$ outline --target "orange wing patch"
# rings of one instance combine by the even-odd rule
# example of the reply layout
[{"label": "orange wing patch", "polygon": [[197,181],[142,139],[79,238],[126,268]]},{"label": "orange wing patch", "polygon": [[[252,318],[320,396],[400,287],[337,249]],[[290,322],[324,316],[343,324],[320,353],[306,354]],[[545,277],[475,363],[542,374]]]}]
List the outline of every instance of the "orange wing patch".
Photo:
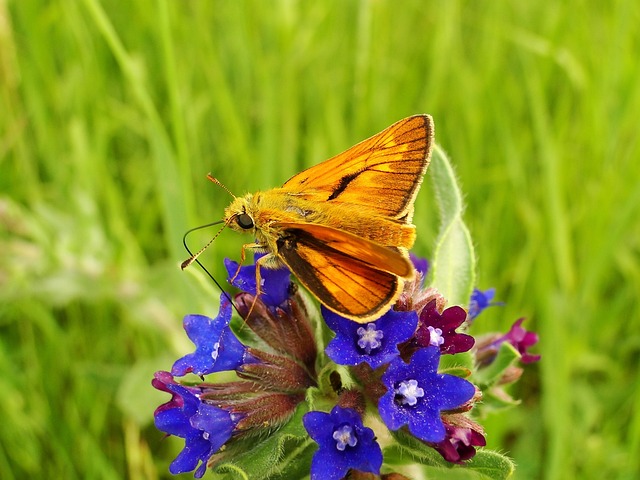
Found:
[{"label": "orange wing patch", "polygon": [[379,215],[398,219],[408,215],[429,162],[429,158],[433,137],[433,125],[430,115],[417,115],[400,121],[374,136],[361,142],[348,150],[320,164],[310,168],[294,176],[283,185],[283,190],[302,195],[303,197],[319,201],[333,201],[370,208]]}]

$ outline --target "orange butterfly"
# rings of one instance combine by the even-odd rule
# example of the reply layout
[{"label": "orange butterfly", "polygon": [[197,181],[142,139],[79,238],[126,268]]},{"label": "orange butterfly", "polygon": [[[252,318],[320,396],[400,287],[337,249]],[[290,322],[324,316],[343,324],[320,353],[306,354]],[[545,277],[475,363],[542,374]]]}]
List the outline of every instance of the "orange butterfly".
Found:
[{"label": "orange butterfly", "polygon": [[370,322],[385,313],[396,300],[403,288],[403,282],[414,278],[415,271],[407,253],[415,241],[415,226],[411,224],[415,199],[429,162],[434,132],[433,122],[429,115],[416,115],[402,120],[342,153],[294,176],[281,187],[236,198],[225,210],[225,224],[236,230],[251,233],[257,242],[244,245],[242,253],[248,248],[268,253],[256,262],[256,284],[260,286],[260,267],[276,268],[285,264],[304,286],[325,306],[336,313],[360,323]]}]

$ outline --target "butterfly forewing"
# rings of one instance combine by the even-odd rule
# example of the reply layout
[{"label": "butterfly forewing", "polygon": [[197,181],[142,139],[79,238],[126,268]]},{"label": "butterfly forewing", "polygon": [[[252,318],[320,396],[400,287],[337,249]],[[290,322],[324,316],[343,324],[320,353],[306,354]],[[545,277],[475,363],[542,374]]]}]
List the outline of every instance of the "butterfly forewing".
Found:
[{"label": "butterfly forewing", "polygon": [[379,133],[344,152],[322,163],[297,174],[283,185],[283,189],[301,194],[305,197],[319,201],[338,202],[362,206],[381,216],[392,218],[406,218],[409,222],[413,202],[428,164],[433,135],[433,125],[430,115],[418,115],[401,120]]}]

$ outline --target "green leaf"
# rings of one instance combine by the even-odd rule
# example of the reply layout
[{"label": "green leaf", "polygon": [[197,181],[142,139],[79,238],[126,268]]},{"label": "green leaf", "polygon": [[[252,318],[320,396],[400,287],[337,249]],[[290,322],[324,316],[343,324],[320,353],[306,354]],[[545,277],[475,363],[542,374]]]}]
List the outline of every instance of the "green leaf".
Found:
[{"label": "green leaf", "polygon": [[384,449],[385,471],[409,474],[412,478],[415,474],[415,465],[420,464],[425,478],[434,479],[446,478],[448,480],[466,479],[481,480],[489,479],[494,480],[500,480],[509,478],[515,470],[515,464],[507,457],[494,451],[479,449],[474,457],[463,465],[455,465],[444,460],[441,455],[432,448],[402,430],[392,433],[397,443]]},{"label": "green leaf", "polygon": [[478,478],[486,478],[496,480],[508,479],[515,472],[515,465],[513,461],[507,457],[497,452],[490,450],[478,450],[477,455],[467,462],[467,468],[476,472],[483,476]]},{"label": "green leaf", "polygon": [[442,149],[436,145],[432,157],[430,170],[434,185],[436,200],[440,210],[441,222],[440,230],[434,253],[434,259],[432,268],[433,284],[444,296],[448,300],[450,305],[458,305],[467,306],[475,281],[475,255],[470,235],[468,230],[462,219],[462,215],[464,208],[461,191],[459,187],[452,167],[447,157]]},{"label": "green leaf", "polygon": [[264,438],[254,438],[238,447],[212,469],[215,473],[219,474],[218,479],[239,479],[264,480],[274,478],[299,478],[308,474],[312,455],[315,450],[315,444],[308,435],[302,423],[302,417],[308,410],[306,403],[300,403],[294,415],[288,423],[277,431]]}]

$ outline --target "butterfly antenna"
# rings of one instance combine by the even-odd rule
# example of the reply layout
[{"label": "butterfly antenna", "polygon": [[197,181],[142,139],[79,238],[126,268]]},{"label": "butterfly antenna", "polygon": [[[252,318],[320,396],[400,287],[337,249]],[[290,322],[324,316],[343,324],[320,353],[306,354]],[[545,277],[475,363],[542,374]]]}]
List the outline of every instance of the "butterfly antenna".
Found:
[{"label": "butterfly antenna", "polygon": [[[198,264],[202,270],[206,273],[225,296],[236,310],[237,311],[235,304],[229,294],[224,290],[220,284],[207,269],[197,258],[205,250],[209,247],[227,225],[228,221],[221,220],[212,223],[196,227],[189,230],[183,235],[183,244],[190,256],[190,257],[181,264],[181,269],[185,269],[193,263]],[[186,239],[189,234],[195,231],[217,225],[223,223],[224,225],[206,245],[193,255],[187,244]]]},{"label": "butterfly antenna", "polygon": [[231,196],[235,199],[236,197],[229,189],[216,178],[211,175],[212,174],[208,172],[207,177],[210,181],[219,186],[223,189]]},{"label": "butterfly antenna", "polygon": [[[183,244],[185,248],[190,255],[190,257],[181,263],[181,269],[183,270],[195,262],[201,265],[196,259],[211,245],[224,229],[228,225],[228,221],[221,220],[215,222],[192,228],[185,233],[183,237]],[[220,223],[224,223],[224,226],[213,236],[209,242],[193,255],[187,244],[186,239],[189,234],[195,231],[213,226],[220,224]]]}]

